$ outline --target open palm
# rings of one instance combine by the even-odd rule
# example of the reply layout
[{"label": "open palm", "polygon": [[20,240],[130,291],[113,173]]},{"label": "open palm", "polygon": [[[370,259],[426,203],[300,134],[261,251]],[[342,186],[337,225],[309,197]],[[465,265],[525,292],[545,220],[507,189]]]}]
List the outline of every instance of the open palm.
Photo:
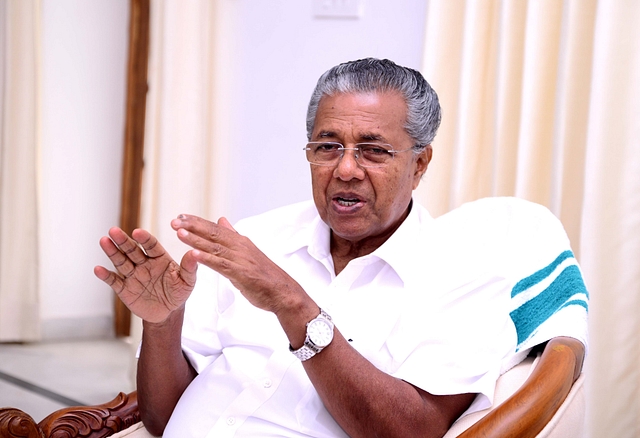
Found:
[{"label": "open palm", "polygon": [[135,314],[146,321],[154,323],[165,321],[169,314],[183,305],[193,290],[196,277],[197,263],[187,252],[179,265],[170,257],[154,236],[144,230],[135,229],[130,238],[121,228],[114,227],[109,230],[109,237],[100,238],[100,246],[116,268],[113,272],[99,265],[94,270],[95,275],[110,286],[128,308]]}]

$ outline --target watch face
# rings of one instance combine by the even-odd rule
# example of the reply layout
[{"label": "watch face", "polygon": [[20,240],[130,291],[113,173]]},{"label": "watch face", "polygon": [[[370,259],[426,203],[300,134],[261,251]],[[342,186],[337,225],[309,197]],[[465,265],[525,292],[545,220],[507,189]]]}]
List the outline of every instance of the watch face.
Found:
[{"label": "watch face", "polygon": [[331,341],[333,337],[333,329],[329,322],[323,319],[317,319],[310,322],[307,328],[307,333],[311,342],[317,346],[322,348],[327,346]]}]

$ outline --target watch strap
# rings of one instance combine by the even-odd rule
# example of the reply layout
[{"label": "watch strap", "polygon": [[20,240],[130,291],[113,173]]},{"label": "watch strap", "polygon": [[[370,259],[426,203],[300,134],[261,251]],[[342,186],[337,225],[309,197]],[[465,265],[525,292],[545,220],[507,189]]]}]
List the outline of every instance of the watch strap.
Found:
[{"label": "watch strap", "polygon": [[[294,354],[298,359],[302,361],[306,361],[320,352],[325,347],[320,347],[314,344],[309,338],[307,333],[303,346],[299,348],[294,350],[290,344],[289,347],[290,352]],[[324,310],[320,309],[320,314],[313,320],[320,318],[327,320],[333,330],[333,323],[331,318]],[[308,326],[311,321],[306,325]]]},{"label": "watch strap", "polygon": [[314,356],[322,350],[313,349],[313,346],[305,341],[305,343],[300,349],[294,350],[290,345],[289,350],[301,361],[305,361],[309,359]]}]

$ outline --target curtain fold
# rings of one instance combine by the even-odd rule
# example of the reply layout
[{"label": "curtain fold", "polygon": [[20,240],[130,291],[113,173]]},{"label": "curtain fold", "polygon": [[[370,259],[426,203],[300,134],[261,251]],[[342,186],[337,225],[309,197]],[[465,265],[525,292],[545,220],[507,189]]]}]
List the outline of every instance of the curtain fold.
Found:
[{"label": "curtain fold", "polygon": [[566,227],[576,253],[580,253],[581,245],[580,235],[584,186],[587,129],[590,103],[590,89],[592,76],[593,52],[596,6],[596,2],[590,1],[578,5],[574,3],[565,9],[566,25],[561,47],[560,62],[557,81],[559,90],[555,112],[558,124],[554,134],[554,142],[557,152],[552,163],[554,178],[550,206]]},{"label": "curtain fold", "polygon": [[545,205],[562,220],[581,264],[591,294],[590,321],[591,344],[586,366],[589,392],[587,428],[592,436],[640,437],[640,325],[640,190],[640,9],[640,3],[629,0],[481,0],[430,0],[428,7],[422,72],[439,94],[443,110],[442,127],[434,143],[434,158],[416,197],[437,216],[471,200],[487,196],[517,196]]},{"label": "curtain fold", "polygon": [[168,222],[183,212],[212,218],[224,201],[224,186],[225,164],[224,147],[213,148],[213,144],[224,144],[224,125],[217,116],[220,112],[215,103],[219,100],[222,74],[218,74],[216,64],[220,27],[215,2],[200,0],[186,3],[175,0],[164,1],[154,0],[151,4],[151,28],[149,72],[149,89],[146,120],[141,225],[156,235],[175,258],[179,259],[186,248],[177,239]]},{"label": "curtain fold", "polygon": [[38,124],[39,87],[38,82],[39,56],[38,44],[39,20],[39,0],[9,0],[0,2],[0,43],[2,47],[0,79],[0,341],[27,341],[36,340],[40,337],[39,322],[38,275],[37,196]]},{"label": "curtain fold", "polygon": [[590,329],[592,353],[588,359],[590,378],[588,382],[588,426],[592,437],[610,436],[623,437],[640,437],[640,329],[640,277],[640,28],[640,3],[631,1],[598,2],[593,59],[593,78],[591,84],[591,102],[588,122],[585,175],[585,200],[582,215],[582,264],[586,279],[592,290]]},{"label": "curtain fold", "polygon": [[[228,117],[224,104],[227,94],[226,82],[228,73],[220,65],[227,54],[226,31],[229,21],[220,2],[201,0],[182,2],[178,0],[152,0],[150,6],[150,47],[148,77],[149,87],[145,126],[144,162],[140,226],[152,232],[178,263],[188,248],[179,241],[170,226],[170,221],[181,213],[198,215],[215,220],[221,215],[227,203],[228,136]],[[134,339],[141,339],[141,321],[132,315],[131,334]]]},{"label": "curtain fold", "polygon": [[[552,180],[553,136],[555,118],[554,109],[556,98],[556,76],[558,71],[560,38],[562,23],[562,3],[555,0],[528,1],[527,18],[525,25],[521,112],[520,117],[519,137],[517,142],[518,150],[515,195],[545,205],[550,205],[551,184]],[[508,38],[507,34],[502,38]]]},{"label": "curtain fold", "polygon": [[527,2],[507,2],[502,5],[500,13],[500,36],[497,42],[499,55],[497,76],[493,79],[498,82],[494,123],[496,127],[496,135],[494,147],[494,166],[492,194],[501,196],[514,195],[516,185],[516,171],[518,160],[518,148],[514,147],[518,142],[520,135],[520,122],[522,110],[522,97],[526,19]]}]

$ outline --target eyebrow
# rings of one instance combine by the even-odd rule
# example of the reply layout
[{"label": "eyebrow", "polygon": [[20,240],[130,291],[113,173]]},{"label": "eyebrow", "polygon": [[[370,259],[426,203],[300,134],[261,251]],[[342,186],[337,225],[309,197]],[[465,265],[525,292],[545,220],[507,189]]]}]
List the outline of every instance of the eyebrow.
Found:
[{"label": "eyebrow", "polygon": [[317,136],[318,138],[322,138],[337,137],[337,135],[332,131],[320,131]]},{"label": "eyebrow", "polygon": [[381,135],[375,134],[361,134],[360,137],[361,140],[370,141],[385,141],[383,137]]},{"label": "eyebrow", "polygon": [[[359,134],[359,141],[370,142],[368,141],[382,142],[386,141],[382,135],[370,133]],[[339,136],[333,131],[322,131],[318,133],[317,138],[338,138]]]}]

